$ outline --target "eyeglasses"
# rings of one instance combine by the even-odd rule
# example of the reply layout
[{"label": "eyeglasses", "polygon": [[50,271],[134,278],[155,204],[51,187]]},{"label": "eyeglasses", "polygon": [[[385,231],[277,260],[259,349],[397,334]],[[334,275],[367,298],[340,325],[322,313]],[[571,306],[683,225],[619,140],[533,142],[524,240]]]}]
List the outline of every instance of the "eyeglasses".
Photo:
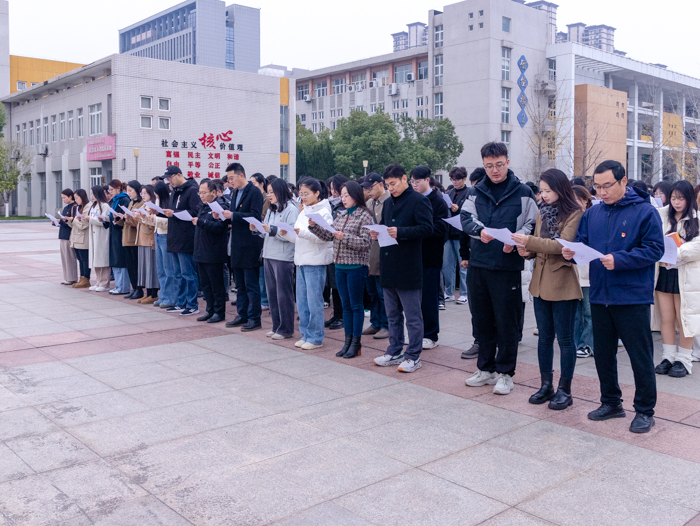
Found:
[{"label": "eyeglasses", "polygon": [[454,177],[453,177],[448,178],[452,181],[457,181],[465,179],[466,178]]},{"label": "eyeglasses", "polygon": [[613,187],[616,184],[620,183],[620,181],[617,181],[613,183],[608,183],[604,185],[595,185],[594,183],[593,187],[596,191],[597,192],[602,191],[606,191]]},{"label": "eyeglasses", "polygon": [[499,171],[505,167],[507,163],[498,163],[495,165],[484,165],[485,170],[489,171],[493,171],[494,169]]},{"label": "eyeglasses", "polygon": [[306,198],[312,195],[311,193],[299,193],[299,196],[302,198]]}]

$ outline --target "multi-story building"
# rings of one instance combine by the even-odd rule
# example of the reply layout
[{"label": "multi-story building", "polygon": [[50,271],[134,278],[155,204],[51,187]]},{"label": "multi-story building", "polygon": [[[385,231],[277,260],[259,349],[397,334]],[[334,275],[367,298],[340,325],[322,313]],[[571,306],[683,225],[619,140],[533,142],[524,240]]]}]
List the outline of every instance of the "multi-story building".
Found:
[{"label": "multi-story building", "polygon": [[[591,175],[591,170],[583,160],[613,158],[629,165],[630,177],[656,180],[672,171],[672,163],[663,160],[671,154],[661,140],[646,141],[638,130],[664,129],[664,116],[673,105],[675,114],[681,115],[679,134],[694,133],[696,115],[682,102],[673,103],[671,99],[700,100],[700,81],[656,66],[633,60],[615,52],[612,27],[571,25],[566,40],[557,31],[556,4],[544,1],[504,0],[467,0],[445,6],[443,11],[429,10],[428,45],[321,69],[295,73],[297,98],[296,113],[302,124],[316,132],[337,127],[337,121],[358,110],[374,113],[381,108],[397,121],[402,117],[450,118],[465,148],[457,163],[471,169],[481,165],[479,146],[494,139],[509,145],[512,169],[524,179],[536,179],[543,167],[556,166],[573,175]],[[642,106],[641,93],[649,91],[653,87],[655,108]],[[697,158],[694,141],[690,150],[686,158]],[[595,149],[589,135],[596,129]]]},{"label": "multi-story building", "polygon": [[393,42],[393,48],[394,52],[401,51],[411,48],[421,46],[426,46],[428,41],[427,34],[427,25],[420,22],[417,22],[407,25],[407,31],[392,34]]},{"label": "multi-story building", "polygon": [[234,4],[227,6],[220,0],[188,0],[119,31],[119,53],[171,61],[250,72],[257,72],[260,66],[260,9]]},{"label": "multi-story building", "polygon": [[12,206],[16,214],[39,216],[60,206],[60,191],[66,187],[87,189],[114,179],[148,182],[171,164],[179,166],[185,175],[196,179],[221,177],[230,162],[241,162],[250,173],[274,174],[295,182],[295,134],[289,130],[289,93],[295,89],[293,80],[230,70],[151,60],[125,55],[113,55],[2,99],[8,117],[4,136],[10,137],[33,154],[29,178],[21,183]]}]

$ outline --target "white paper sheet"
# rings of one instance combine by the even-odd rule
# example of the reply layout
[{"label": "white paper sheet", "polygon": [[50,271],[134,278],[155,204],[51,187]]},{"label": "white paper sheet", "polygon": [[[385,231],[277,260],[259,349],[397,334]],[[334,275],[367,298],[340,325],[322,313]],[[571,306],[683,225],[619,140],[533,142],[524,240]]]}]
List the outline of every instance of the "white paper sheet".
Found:
[{"label": "white paper sheet", "polygon": [[135,213],[141,214],[147,217],[150,215],[147,210],[144,209],[146,208],[138,208],[133,210],[134,214]]},{"label": "white paper sheet", "polygon": [[107,204],[108,211],[113,215],[118,217],[119,215],[119,213],[108,205]]},{"label": "white paper sheet", "polygon": [[599,205],[603,203],[603,200],[592,200],[592,206],[595,205]]},{"label": "white paper sheet", "polygon": [[48,217],[55,226],[59,226],[59,222],[57,218],[52,215],[48,213],[45,213],[46,217]]},{"label": "white paper sheet", "polygon": [[308,215],[308,218],[326,230],[332,233],[336,233],[336,230],[330,225],[326,221],[319,213],[313,213]]},{"label": "white paper sheet", "polygon": [[461,231],[463,231],[463,228],[461,223],[461,219],[459,215],[449,218],[443,218],[442,220]]},{"label": "white paper sheet", "polygon": [[80,212],[80,211],[76,209],[76,213],[75,217],[78,219],[82,218],[83,216]]},{"label": "white paper sheet", "polygon": [[453,203],[450,197],[447,193],[443,193],[442,196],[443,198],[449,209]]},{"label": "white paper sheet", "polygon": [[57,211],[58,216],[62,219],[67,219],[67,217],[63,215],[60,211]]},{"label": "white paper sheet", "polygon": [[160,214],[164,214],[164,213],[163,209],[159,206],[153,203],[149,202],[147,202],[145,206],[154,210],[158,213]]},{"label": "white paper sheet", "polygon": [[654,203],[657,208],[662,208],[664,207],[663,202],[661,199],[662,198],[658,198],[654,197],[653,199]]},{"label": "white paper sheet", "polygon": [[556,239],[562,246],[571,250],[575,253],[574,260],[577,265],[585,265],[595,260],[605,257],[603,254],[580,242],[571,242],[560,239]]},{"label": "white paper sheet", "polygon": [[119,205],[122,210],[123,210],[125,214],[129,215],[131,217],[135,217],[133,212],[126,207],[122,206],[124,205]]},{"label": "white paper sheet", "polygon": [[218,215],[219,213],[219,220],[223,220],[223,209],[220,205],[216,200],[215,200],[210,203],[208,203],[209,206],[212,211],[217,213]]},{"label": "white paper sheet", "polygon": [[295,239],[297,236],[293,226],[281,221],[279,221],[273,226],[275,226],[280,230],[284,230],[288,236],[292,239]]},{"label": "white paper sheet", "polygon": [[265,234],[264,226],[262,222],[261,222],[255,218],[249,217],[243,217],[242,219],[251,224],[255,226],[257,231],[263,234]]},{"label": "white paper sheet", "polygon": [[665,250],[664,254],[660,260],[661,263],[665,263],[672,266],[676,266],[677,264],[678,248],[675,241],[670,237],[664,235],[664,242]]},{"label": "white paper sheet", "polygon": [[180,211],[176,211],[174,212],[174,216],[181,220],[186,221],[190,221],[193,219],[189,212],[187,210],[184,210]]},{"label": "white paper sheet", "polygon": [[486,227],[484,230],[491,236],[497,240],[505,244],[514,246],[518,245],[512,238],[513,233],[505,228],[497,229]]},{"label": "white paper sheet", "polygon": [[392,237],[388,233],[388,227],[384,225],[366,225],[362,227],[374,232],[377,232],[378,236],[377,240],[380,247],[384,247],[394,245],[398,245],[398,241]]}]

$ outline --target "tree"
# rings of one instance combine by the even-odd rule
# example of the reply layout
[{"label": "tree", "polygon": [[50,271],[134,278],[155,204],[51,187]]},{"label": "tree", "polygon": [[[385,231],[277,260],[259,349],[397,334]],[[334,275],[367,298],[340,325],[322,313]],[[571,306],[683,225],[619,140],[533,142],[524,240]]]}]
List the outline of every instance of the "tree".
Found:
[{"label": "tree", "polygon": [[3,105],[0,105],[0,138],[4,138],[3,130],[7,123],[6,114]]},{"label": "tree", "polygon": [[27,171],[32,160],[32,155],[24,145],[8,140],[0,140],[0,195],[4,204],[9,202],[11,193],[16,190],[18,184],[20,179],[23,175],[28,175]]},{"label": "tree", "polygon": [[414,120],[404,116],[400,122],[401,134],[402,138],[399,145],[399,160],[405,168],[421,165],[427,165],[432,172],[449,171],[456,163],[464,149],[463,145],[456,134],[454,126],[449,119],[434,120],[426,118],[418,118]]},{"label": "tree", "polygon": [[297,178],[301,176],[310,176],[319,179],[326,179],[334,174],[334,158],[330,134],[328,130],[323,131],[317,135],[303,125],[297,116],[296,139],[296,146]]}]

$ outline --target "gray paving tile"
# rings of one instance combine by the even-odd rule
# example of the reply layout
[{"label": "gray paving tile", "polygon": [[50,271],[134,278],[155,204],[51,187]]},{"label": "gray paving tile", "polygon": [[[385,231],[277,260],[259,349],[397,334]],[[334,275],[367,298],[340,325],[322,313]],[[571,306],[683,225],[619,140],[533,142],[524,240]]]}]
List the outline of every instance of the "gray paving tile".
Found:
[{"label": "gray paving tile", "polygon": [[504,504],[421,471],[415,469],[361,489],[337,499],[334,502],[372,523],[387,526],[445,526],[456,525],[463,526],[476,525],[506,509]]},{"label": "gray paving tile", "polygon": [[401,383],[370,391],[356,395],[355,398],[361,401],[389,408],[389,409],[407,414],[415,414],[422,411],[433,409],[442,405],[449,404],[461,399],[454,396],[446,394],[406,382]]},{"label": "gray paving tile", "polygon": [[401,380],[366,370],[355,368],[349,370],[337,371],[309,376],[303,379],[307,382],[339,392],[347,395],[351,395],[385,387],[399,383]]},{"label": "gray paving tile", "polygon": [[41,472],[71,466],[78,463],[97,460],[98,456],[73,437],[63,431],[57,431],[49,433],[24,438],[20,438],[7,441],[6,445],[11,449],[28,465],[37,472]]},{"label": "gray paving tile", "polygon": [[211,372],[239,367],[247,365],[245,362],[217,353],[211,352],[209,353],[184,357],[160,362],[160,364],[186,375],[194,375]]},{"label": "gray paving tile", "polygon": [[76,314],[77,319],[64,321],[62,323],[66,326],[74,330],[81,331],[85,330],[96,329],[126,325],[127,323],[116,318],[106,317],[100,317],[88,319],[85,319]]},{"label": "gray paving tile", "polygon": [[4,331],[16,338],[24,338],[34,336],[39,336],[69,332],[73,330],[65,325],[48,321],[50,320],[43,320],[32,323],[34,324],[28,326],[9,328],[4,328]]},{"label": "gray paving tile", "polygon": [[109,391],[103,393],[50,403],[37,407],[41,412],[62,426],[74,426],[148,410],[148,406],[119,391]]},{"label": "gray paving tile", "polygon": [[35,405],[70,399],[109,391],[110,387],[97,380],[86,375],[81,374],[72,376],[51,379],[33,383],[25,382],[15,385],[9,385],[8,388],[16,394],[22,400],[30,404]]},{"label": "gray paving tile", "polygon": [[14,526],[34,526],[46,524],[55,524],[82,516],[82,512],[73,499],[54,485],[45,475],[36,475],[19,480],[8,482],[0,485],[0,511],[10,522]]},{"label": "gray paving tile", "polygon": [[0,483],[22,478],[34,474],[33,470],[25,463],[9,448],[4,444],[0,442]]},{"label": "gray paving tile", "polygon": [[173,319],[171,315],[155,311],[157,310],[143,312],[145,311],[140,308],[138,313],[121,315],[114,315],[115,319],[127,324],[134,324],[154,322]]},{"label": "gray paving tile", "polygon": [[14,438],[32,436],[30,435],[41,434],[52,431],[58,430],[58,427],[36,410],[32,408],[19,409],[11,410],[0,413],[0,440],[6,440]]},{"label": "gray paving tile", "polygon": [[247,363],[256,364],[280,359],[284,359],[303,355],[302,352],[292,350],[279,346],[271,344],[264,344],[256,346],[238,346],[230,348],[220,345],[216,345],[216,347],[221,347],[215,350],[220,353],[245,362]]},{"label": "gray paving tile", "polygon": [[372,526],[372,524],[347,510],[331,502],[326,502],[300,512],[275,523],[278,526],[325,526],[332,525],[355,526]]},{"label": "gray paving tile", "polygon": [[186,377],[177,379],[125,389],[122,391],[126,394],[153,408],[174,405],[195,400],[227,394],[224,390],[193,377]]},{"label": "gray paving tile", "polygon": [[99,371],[101,371],[142,364],[154,361],[127,350],[128,351],[117,351],[68,359],[64,361],[79,370],[89,374]]},{"label": "gray paving tile", "polygon": [[190,343],[212,351],[224,351],[228,349],[239,348],[249,348],[265,344],[257,339],[247,337],[240,334],[229,334],[231,335],[220,336],[191,341]]},{"label": "gray paving tile", "polygon": [[210,385],[216,386],[236,394],[249,392],[252,389],[258,388],[263,385],[267,386],[287,380],[287,377],[272,371],[251,365],[243,367],[202,374],[197,376],[198,379]]},{"label": "gray paving tile", "polygon": [[339,363],[323,358],[311,355],[305,355],[267,362],[260,366],[294,378],[302,379],[314,375],[332,373],[345,373],[350,374],[355,368],[349,365]]},{"label": "gray paving tile", "polygon": [[173,369],[157,363],[146,363],[126,367],[93,372],[89,374],[94,378],[115,389],[122,389],[171,380],[183,377],[183,374]]},{"label": "gray paving tile", "polygon": [[286,411],[321,403],[341,397],[340,393],[299,380],[288,377],[284,377],[277,382],[269,384],[261,384],[250,388],[244,392],[240,391],[237,395],[247,399],[267,406],[279,411]]},{"label": "gray paving tile", "polygon": [[4,387],[0,387],[0,412],[23,407],[27,405],[13,393]]},{"label": "gray paving tile", "polygon": [[[33,384],[47,380],[77,375],[81,375],[81,372],[68,364],[58,361],[54,361],[18,367],[6,368],[0,375],[0,383],[8,382],[12,384],[22,383]],[[3,381],[6,376],[8,378]]]},{"label": "gray paving tile", "polygon": [[642,524],[672,526],[681,526],[696,515],[697,511],[670,503],[665,499],[650,498],[646,495],[636,492],[633,484],[622,487],[616,484],[586,476],[579,476],[520,505],[518,508],[554,523],[575,526],[597,526],[611,524],[618,526],[638,526]]},{"label": "gray paving tile", "polygon": [[120,526],[131,525],[154,526],[191,526],[192,523],[178,514],[173,510],[153,496],[149,496],[122,503],[114,507],[104,508],[89,512],[89,518],[98,526]]},{"label": "gray paving tile", "polygon": [[194,345],[190,342],[178,342],[174,343],[133,349],[129,351],[132,356],[137,357],[141,357],[150,362],[176,359],[203,354],[212,352],[199,346]]},{"label": "gray paving tile", "polygon": [[552,522],[545,521],[537,517],[514,508],[511,508],[482,523],[480,526],[551,526]]}]

